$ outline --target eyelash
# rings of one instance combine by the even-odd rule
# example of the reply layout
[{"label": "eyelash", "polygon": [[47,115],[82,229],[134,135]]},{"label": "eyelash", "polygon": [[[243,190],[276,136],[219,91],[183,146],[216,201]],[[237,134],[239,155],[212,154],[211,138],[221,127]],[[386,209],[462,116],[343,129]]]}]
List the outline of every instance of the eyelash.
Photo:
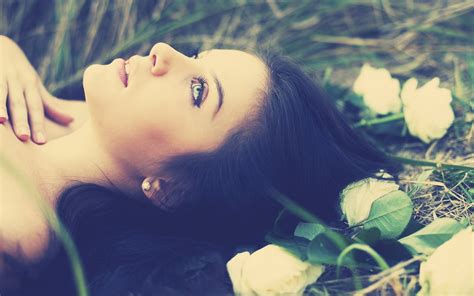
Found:
[{"label": "eyelash", "polygon": [[195,78],[193,79],[195,79],[200,83],[198,84],[201,88],[197,97],[197,99],[194,99],[193,92],[194,88],[192,87],[197,84],[192,82],[191,85],[191,94],[192,104],[197,107],[200,108],[202,101],[202,96],[204,92],[205,88],[205,85],[207,85],[207,82],[203,77],[199,76]]},{"label": "eyelash", "polygon": [[[191,91],[191,100],[192,104],[198,108],[200,108],[202,100],[202,96],[204,92],[207,81],[204,77],[200,76],[198,76],[193,79],[193,80],[197,80],[200,84],[196,84],[192,82],[191,83],[190,87]],[[195,47],[188,56],[195,59],[197,58],[200,50],[200,47]],[[194,86],[195,85],[200,85],[201,89],[198,94],[197,98],[196,100],[193,94]]]}]

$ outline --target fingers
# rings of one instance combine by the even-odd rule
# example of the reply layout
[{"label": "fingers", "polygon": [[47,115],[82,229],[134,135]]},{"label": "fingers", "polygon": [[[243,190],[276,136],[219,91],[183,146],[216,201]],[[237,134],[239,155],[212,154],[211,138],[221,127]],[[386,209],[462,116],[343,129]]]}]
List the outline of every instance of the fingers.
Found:
[{"label": "fingers", "polygon": [[25,100],[22,89],[18,81],[12,81],[8,83],[8,89],[9,97],[8,102],[8,107],[10,111],[11,121],[14,131],[18,138],[22,141],[27,141],[30,136],[30,131],[28,121],[26,105]]},{"label": "fingers", "polygon": [[44,144],[46,141],[44,123],[44,112],[42,100],[38,88],[35,84],[31,84],[25,88],[26,104],[28,110],[28,114],[31,132],[32,140],[39,144]]},{"label": "fingers", "polygon": [[43,99],[43,105],[45,114],[52,120],[58,123],[63,125],[67,125],[71,123],[74,119],[73,117],[65,113],[61,112],[54,102],[59,99],[51,95],[46,89],[42,83],[39,83],[39,87],[40,93]]},{"label": "fingers", "polygon": [[44,144],[46,140],[44,124],[44,111],[40,94],[36,82],[32,82],[27,85],[23,91],[19,83],[17,82],[11,82],[9,85],[9,93],[8,107],[9,107],[12,119],[11,120],[13,129],[18,138],[23,141],[27,141],[29,137],[38,144]]},{"label": "fingers", "polygon": [[2,123],[8,121],[8,114],[6,106],[7,95],[8,93],[8,88],[6,83],[0,83],[0,123]]},{"label": "fingers", "polygon": [[0,53],[0,123],[9,120],[12,128],[17,137],[22,141],[26,141],[31,137],[36,143],[41,144],[45,142],[45,114],[58,123],[64,125],[69,124],[73,119],[72,117],[59,111],[62,104],[56,104],[57,99],[52,96],[44,87],[38,75],[26,56],[19,46],[10,39],[0,38],[0,46],[2,49]]}]

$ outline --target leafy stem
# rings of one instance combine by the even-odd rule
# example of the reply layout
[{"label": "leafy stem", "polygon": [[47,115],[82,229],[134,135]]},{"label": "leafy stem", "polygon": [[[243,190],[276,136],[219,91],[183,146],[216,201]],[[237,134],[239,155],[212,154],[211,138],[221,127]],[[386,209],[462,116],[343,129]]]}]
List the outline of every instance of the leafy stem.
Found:
[{"label": "leafy stem", "polygon": [[356,122],[353,126],[357,128],[362,127],[368,126],[385,123],[399,120],[404,118],[404,116],[403,112],[402,112],[379,118],[372,119],[370,120],[363,119],[357,123]]},{"label": "leafy stem", "polygon": [[427,166],[434,167],[438,169],[464,170],[470,171],[474,170],[474,166],[459,165],[443,163],[444,162],[439,162],[424,160],[417,160],[413,159],[389,154],[388,156],[393,159],[402,163],[418,166]]},{"label": "leafy stem", "polygon": [[386,270],[389,269],[389,266],[385,260],[373,249],[369,246],[364,244],[355,243],[345,248],[340,254],[337,259],[337,269],[336,273],[339,278],[340,268],[341,264],[342,265],[344,257],[354,250],[358,250],[363,251],[370,255],[382,270]]}]

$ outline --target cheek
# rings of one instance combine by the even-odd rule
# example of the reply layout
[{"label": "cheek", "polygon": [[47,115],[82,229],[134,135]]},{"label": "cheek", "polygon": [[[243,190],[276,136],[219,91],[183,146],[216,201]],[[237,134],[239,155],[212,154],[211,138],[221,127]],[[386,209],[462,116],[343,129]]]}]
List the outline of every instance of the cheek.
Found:
[{"label": "cheek", "polygon": [[193,151],[199,150],[202,139],[197,138],[198,132],[193,125],[188,122],[179,118],[180,114],[171,114],[171,112],[157,112],[151,116],[145,115],[138,121],[122,121],[115,124],[113,129],[109,129],[106,141],[113,154],[138,168],[148,162],[162,158]]},{"label": "cheek", "polygon": [[150,159],[154,158],[158,152],[166,154],[184,151],[191,145],[189,139],[194,133],[194,127],[191,107],[184,106],[182,102],[183,98],[169,97],[163,91],[161,96],[150,94],[154,92],[143,91],[129,96],[123,103],[115,105],[102,113],[99,125],[100,132],[106,136],[109,149],[113,149],[118,154],[126,155],[130,158],[134,158],[139,163],[141,158]]},{"label": "cheek", "polygon": [[126,108],[123,112],[128,112],[133,121],[132,124],[139,125],[144,132],[148,131],[150,133],[149,137],[153,138],[157,131],[177,130],[180,126],[185,125],[189,119],[191,107],[185,105],[184,92],[180,92],[168,87],[142,89],[140,92],[135,92],[129,95],[130,99],[127,101]]},{"label": "cheek", "polygon": [[[189,152],[206,150],[213,146],[217,138],[212,133],[212,129],[203,110],[195,109],[191,106],[188,90],[177,87],[171,87],[169,83],[155,84],[151,87],[144,86],[139,89],[129,89],[118,94],[115,100],[100,103],[92,102],[95,113],[92,118],[96,125],[98,132],[105,143],[109,151],[132,165],[138,165],[146,161],[160,157]],[[95,70],[101,69],[88,68],[88,78],[93,78]],[[84,78],[85,84],[91,82]]]}]

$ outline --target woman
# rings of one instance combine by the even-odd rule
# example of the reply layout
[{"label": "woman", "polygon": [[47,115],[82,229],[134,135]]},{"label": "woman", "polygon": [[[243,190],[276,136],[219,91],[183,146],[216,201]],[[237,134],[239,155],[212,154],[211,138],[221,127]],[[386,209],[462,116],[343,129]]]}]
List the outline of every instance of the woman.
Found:
[{"label": "woman", "polygon": [[[232,290],[225,276],[225,263],[239,245],[259,247],[281,208],[272,198],[268,189],[275,188],[327,222],[337,221],[337,195],[349,183],[370,176],[382,169],[394,174],[400,168],[353,130],[308,75],[290,60],[271,53],[255,54],[234,50],[211,50],[189,58],[165,43],[157,43],[147,56],[134,56],[128,60],[128,78],[124,76],[124,61],[118,58],[108,65],[92,65],[85,70],[83,82],[89,117],[76,131],[42,145],[20,142],[15,138],[12,130],[3,133],[6,149],[5,156],[20,167],[32,169],[28,176],[41,194],[56,210],[72,234],[79,250],[91,292],[98,295],[117,295],[165,293],[195,294],[212,290],[219,293]],[[24,293],[70,294],[73,288],[67,259],[44,221],[38,218],[37,225],[16,241],[25,251],[22,257],[11,249],[4,251],[19,270],[24,270]],[[39,238],[33,244],[31,237],[37,233]],[[37,273],[28,272],[33,266]],[[22,160],[16,155],[23,152]]]}]

